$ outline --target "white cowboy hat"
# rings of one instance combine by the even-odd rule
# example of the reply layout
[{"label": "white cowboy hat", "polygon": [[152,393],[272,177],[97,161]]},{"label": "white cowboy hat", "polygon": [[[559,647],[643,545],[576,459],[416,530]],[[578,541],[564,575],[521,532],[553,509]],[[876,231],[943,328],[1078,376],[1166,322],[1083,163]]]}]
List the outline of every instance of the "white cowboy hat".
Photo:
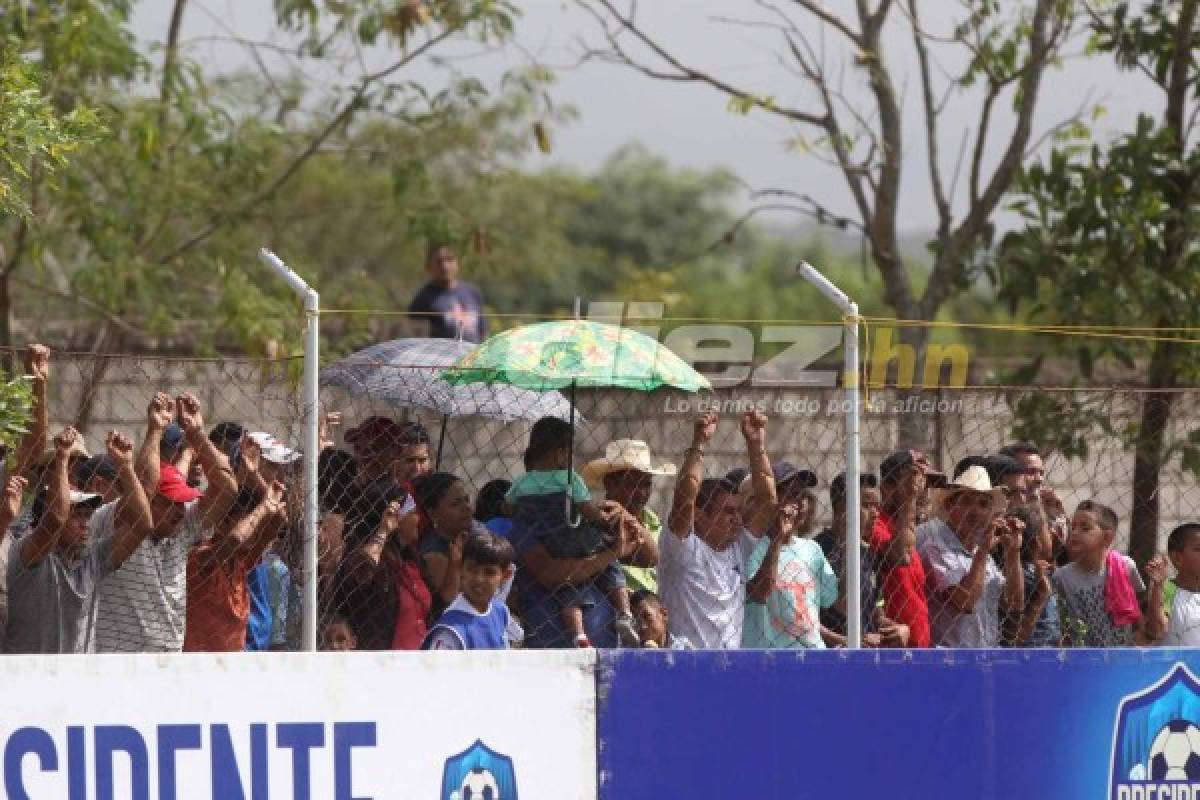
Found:
[{"label": "white cowboy hat", "polygon": [[675,475],[678,469],[674,464],[664,463],[655,466],[647,443],[641,440],[619,439],[607,444],[603,457],[591,461],[584,466],[581,474],[587,484],[593,488],[601,487],[604,477],[611,472],[626,470],[632,470],[654,475]]},{"label": "white cowboy hat", "polygon": [[1008,500],[1008,492],[1002,487],[993,486],[987,471],[983,466],[976,465],[967,468],[959,476],[942,488],[933,489],[933,499],[935,511],[939,516],[944,517],[946,501],[957,492],[968,491],[990,494],[993,500],[992,513],[997,515],[1006,509]]}]

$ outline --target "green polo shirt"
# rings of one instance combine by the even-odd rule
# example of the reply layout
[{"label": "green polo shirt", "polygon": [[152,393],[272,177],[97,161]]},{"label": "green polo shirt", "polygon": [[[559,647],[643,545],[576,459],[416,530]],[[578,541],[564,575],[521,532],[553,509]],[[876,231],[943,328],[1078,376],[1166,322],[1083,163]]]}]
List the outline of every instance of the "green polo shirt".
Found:
[{"label": "green polo shirt", "polygon": [[[635,567],[623,565],[628,588],[632,592],[644,590],[658,594],[658,581],[656,568]],[[651,537],[657,544],[662,527],[659,517],[652,510],[644,509],[640,516],[640,522],[646,527]]]}]

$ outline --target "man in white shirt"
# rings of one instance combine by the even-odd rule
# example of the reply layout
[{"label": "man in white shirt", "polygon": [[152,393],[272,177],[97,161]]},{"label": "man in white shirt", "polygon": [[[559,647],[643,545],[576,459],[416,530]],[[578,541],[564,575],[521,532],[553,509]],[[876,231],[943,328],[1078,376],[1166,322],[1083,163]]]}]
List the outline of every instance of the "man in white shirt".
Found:
[{"label": "man in white shirt", "polygon": [[743,415],[741,429],[746,442],[756,502],[747,527],[741,527],[737,488],[723,479],[703,479],[703,456],[717,428],[717,414],[705,413],[695,423],[692,443],[686,452],[676,485],[666,533],[660,537],[659,583],[664,604],[672,610],[668,623],[670,634],[687,639],[698,649],[735,649],[741,646],[745,600],[745,563],[759,537],[767,530],[776,505],[774,480],[765,447],[766,416],[753,410]]},{"label": "man in white shirt", "polygon": [[[1158,604],[1167,612],[1166,635],[1161,644],[1172,647],[1200,647],[1200,523],[1184,523],[1171,531],[1168,538],[1167,551],[1170,561],[1176,572],[1175,580],[1166,582],[1167,570],[1165,560],[1158,556],[1148,562],[1145,569],[1152,589],[1165,586],[1165,602]],[[1152,596],[1150,603],[1150,613],[1158,613]]]}]

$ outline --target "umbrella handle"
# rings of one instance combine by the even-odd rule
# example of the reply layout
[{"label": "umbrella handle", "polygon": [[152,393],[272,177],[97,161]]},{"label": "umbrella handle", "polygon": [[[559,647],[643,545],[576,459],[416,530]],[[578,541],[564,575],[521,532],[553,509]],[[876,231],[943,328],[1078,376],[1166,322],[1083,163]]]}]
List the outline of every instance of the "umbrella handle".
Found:
[{"label": "umbrella handle", "polygon": [[573,529],[581,526],[582,522],[582,515],[576,512],[573,507],[573,503],[568,491],[565,503],[565,515],[567,526]]}]

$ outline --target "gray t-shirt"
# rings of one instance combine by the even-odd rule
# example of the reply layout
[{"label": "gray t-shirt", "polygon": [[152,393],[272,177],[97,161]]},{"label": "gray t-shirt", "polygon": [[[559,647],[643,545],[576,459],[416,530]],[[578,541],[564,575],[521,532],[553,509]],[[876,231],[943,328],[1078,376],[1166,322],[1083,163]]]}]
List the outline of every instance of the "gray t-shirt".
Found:
[{"label": "gray t-shirt", "polygon": [[[180,652],[183,645],[186,603],[186,572],[188,553],[202,538],[197,500],[189,503],[179,527],[173,534],[158,541],[148,536],[122,565],[101,584],[98,590],[96,626],[96,650],[101,653]],[[92,519],[90,537],[110,539],[115,535],[111,505],[96,511]]]},{"label": "gray t-shirt", "polygon": [[[1087,573],[1074,562],[1055,571],[1051,580],[1059,602],[1063,635],[1075,646],[1100,648],[1130,646],[1134,640],[1134,625],[1114,626],[1105,609],[1104,586],[1107,575],[1107,566],[1096,573]],[[1123,560],[1135,593],[1144,592],[1146,588],[1133,560],[1123,555]]]},{"label": "gray t-shirt", "polygon": [[986,561],[983,591],[972,612],[961,613],[942,600],[941,594],[962,581],[969,571],[974,557],[974,548],[969,552],[955,533],[944,521],[935,519],[919,525],[916,531],[916,547],[926,574],[927,595],[932,641],[935,646],[951,648],[983,648],[998,647],[1000,638],[1000,624],[999,607],[1006,581],[1003,574],[990,557]]},{"label": "gray t-shirt", "polygon": [[112,539],[89,537],[79,558],[68,563],[59,552],[53,552],[31,567],[25,566],[17,545],[11,550],[8,565],[9,617],[4,642],[4,652],[42,654],[95,652],[96,589],[99,582],[112,572]]}]

